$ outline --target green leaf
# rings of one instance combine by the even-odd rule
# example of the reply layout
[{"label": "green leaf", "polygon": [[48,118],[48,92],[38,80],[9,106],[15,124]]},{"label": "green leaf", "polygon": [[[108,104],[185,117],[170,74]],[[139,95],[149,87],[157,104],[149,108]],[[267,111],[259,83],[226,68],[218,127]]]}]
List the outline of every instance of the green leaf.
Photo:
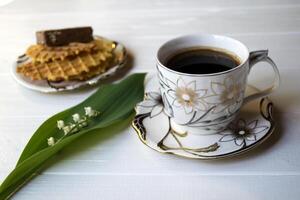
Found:
[{"label": "green leaf", "polygon": [[58,120],[63,120],[67,122],[72,121],[72,114],[76,113],[83,114],[84,112],[84,107],[89,106],[101,113],[99,117],[100,120],[95,120],[90,123],[86,130],[96,128],[100,128],[108,125],[112,123],[117,119],[125,115],[132,110],[136,103],[142,100],[143,96],[143,83],[145,74],[134,74],[129,77],[118,84],[105,85],[99,88],[98,91],[81,103],[71,108],[57,114],[50,118],[42,124],[34,134],[26,146],[21,155],[17,164],[18,165],[26,159],[35,153],[43,149],[48,147],[47,138],[52,137],[57,137],[61,136],[62,131],[58,131],[56,124]]},{"label": "green leaf", "polygon": [[[16,191],[33,176],[42,167],[45,162],[59,151],[78,138],[83,135],[88,134],[96,130],[104,130],[104,128],[128,118],[133,111],[134,106],[143,99],[144,89],[143,83],[145,74],[134,74],[117,84],[113,84],[102,86],[92,95],[80,104],[55,115],[44,122],[34,134],[26,146],[20,157],[16,167],[5,180],[0,187],[0,199],[6,199]],[[48,146],[47,141],[49,137],[57,138],[62,137],[62,131],[57,129],[56,124],[58,120],[63,120],[66,122],[72,121],[72,114],[77,113],[84,114],[84,107],[88,106],[90,106],[94,109],[100,112],[100,115],[89,121],[88,126],[74,134],[66,137],[51,147]]]}]

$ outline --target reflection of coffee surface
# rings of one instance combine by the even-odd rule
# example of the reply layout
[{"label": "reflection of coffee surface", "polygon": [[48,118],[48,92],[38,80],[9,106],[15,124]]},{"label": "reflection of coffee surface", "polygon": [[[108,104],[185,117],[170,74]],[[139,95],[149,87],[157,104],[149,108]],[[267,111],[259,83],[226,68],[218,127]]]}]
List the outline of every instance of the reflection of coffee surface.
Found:
[{"label": "reflection of coffee surface", "polygon": [[236,55],[225,52],[218,49],[192,48],[184,49],[176,53],[167,60],[166,65],[169,68],[175,71],[192,74],[208,74],[222,72],[231,69],[240,65],[240,59]]}]

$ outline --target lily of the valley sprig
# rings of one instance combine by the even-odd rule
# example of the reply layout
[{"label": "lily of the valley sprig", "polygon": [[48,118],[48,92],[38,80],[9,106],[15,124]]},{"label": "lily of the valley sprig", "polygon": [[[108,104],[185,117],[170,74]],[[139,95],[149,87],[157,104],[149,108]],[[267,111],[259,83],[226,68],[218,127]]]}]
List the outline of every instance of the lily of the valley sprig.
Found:
[{"label": "lily of the valley sprig", "polygon": [[62,120],[58,120],[57,123],[57,127],[58,129],[63,131],[63,137],[56,139],[53,137],[48,138],[47,141],[47,142],[49,146],[53,146],[58,142],[64,138],[64,137],[77,132],[83,128],[87,126],[90,119],[96,117],[101,113],[95,110],[90,107],[84,107],[85,113],[85,115],[81,116],[79,115],[81,114],[76,113],[72,115],[73,121],[74,122],[69,122],[68,125],[65,125],[65,122]]},{"label": "lily of the valley sprig", "polygon": [[29,140],[20,157],[15,168],[13,170],[0,185],[0,200],[9,199],[13,195],[23,186],[36,175],[40,174],[40,171],[46,167],[46,163],[65,148],[80,138],[87,137],[91,133],[108,135],[121,130],[120,128],[114,129],[108,127],[116,126],[125,128],[130,123],[131,117],[134,111],[134,106],[143,99],[144,93],[144,80],[145,74],[133,74],[117,83],[101,85],[98,90],[84,101],[51,117],[41,124]]}]

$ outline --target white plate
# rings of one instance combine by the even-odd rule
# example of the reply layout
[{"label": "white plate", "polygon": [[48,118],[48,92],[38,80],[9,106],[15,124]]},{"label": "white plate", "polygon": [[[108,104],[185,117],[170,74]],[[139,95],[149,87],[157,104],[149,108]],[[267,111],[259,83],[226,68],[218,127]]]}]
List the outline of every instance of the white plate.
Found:
[{"label": "white plate", "polygon": [[[170,118],[164,113],[161,96],[160,96],[158,80],[155,74],[146,77],[145,86],[145,99],[136,106],[136,115],[132,124],[140,140],[149,147],[159,152],[172,154],[188,158],[201,159],[217,159],[237,155],[250,150],[257,146],[267,139],[273,132],[275,124],[272,113],[273,103],[267,98],[259,99],[243,106],[240,113],[235,120],[229,125],[228,129],[218,133],[207,135],[203,135],[189,134],[189,132],[181,133],[174,131],[170,123]],[[246,93],[250,94],[258,90],[248,85]]]},{"label": "white plate", "polygon": [[[84,86],[97,84],[100,80],[108,77],[114,75],[117,71],[123,67],[124,67],[127,57],[127,55],[125,47],[121,44],[117,42],[113,41],[116,45],[116,47],[114,50],[115,57],[117,58],[117,64],[104,73],[100,74],[99,75],[85,81],[63,81],[58,83],[50,82],[44,80],[40,81],[33,81],[26,77],[21,74],[17,73],[16,68],[17,70],[17,62],[13,63],[13,66],[11,72],[15,80],[21,85],[29,89],[30,89],[41,92],[50,93],[68,90],[73,90],[80,87]],[[111,40],[101,37],[96,36],[96,37],[108,42],[112,42]],[[28,58],[25,56],[21,56],[18,60],[23,60]]]}]

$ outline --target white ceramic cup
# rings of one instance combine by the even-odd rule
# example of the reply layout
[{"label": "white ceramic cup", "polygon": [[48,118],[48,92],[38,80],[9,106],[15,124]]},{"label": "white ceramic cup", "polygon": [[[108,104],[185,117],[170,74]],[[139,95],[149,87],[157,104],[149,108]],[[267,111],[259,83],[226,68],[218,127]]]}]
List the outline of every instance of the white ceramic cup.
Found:
[{"label": "white ceramic cup", "polygon": [[[170,40],[160,47],[157,54],[157,67],[162,98],[165,112],[171,119],[172,128],[177,131],[198,134],[204,134],[215,133],[225,129],[228,124],[234,119],[243,104],[255,99],[263,97],[271,93],[279,86],[280,78],[279,72],[276,65],[268,55],[268,51],[264,50],[249,52],[246,46],[242,43],[232,38],[218,35],[202,34],[184,36]],[[217,73],[205,74],[191,74],[178,72],[166,67],[166,61],[177,52],[190,48],[204,48],[217,49],[235,55],[239,58],[241,64],[235,68]],[[275,74],[273,83],[269,88],[249,96],[245,97],[245,91],[247,84],[247,77],[252,67],[259,62],[267,62],[273,69]]]}]

